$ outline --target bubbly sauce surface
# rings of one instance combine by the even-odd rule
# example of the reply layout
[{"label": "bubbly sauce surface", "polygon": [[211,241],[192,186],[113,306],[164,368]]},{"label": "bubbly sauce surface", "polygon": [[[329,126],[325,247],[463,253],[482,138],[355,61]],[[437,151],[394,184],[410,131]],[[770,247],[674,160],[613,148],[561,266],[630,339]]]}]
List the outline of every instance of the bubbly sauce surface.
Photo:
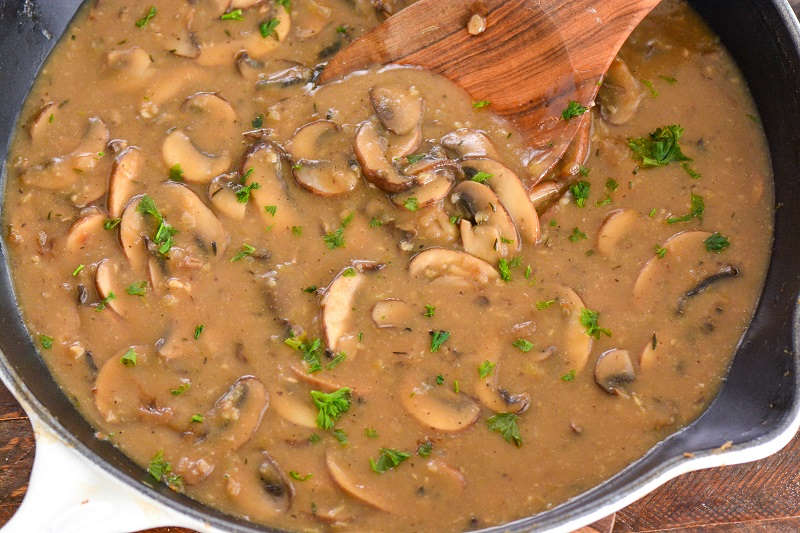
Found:
[{"label": "bubbly sauce surface", "polygon": [[545,176],[532,176],[521,162],[526,148],[513,126],[492,115],[491,103],[477,100],[443,78],[409,67],[362,72],[322,88],[313,82],[324,61],[403,4],[349,0],[146,2],[103,0],[84,8],[46,64],[23,110],[8,163],[3,220],[17,295],[33,339],[65,393],[99,433],[148,470],[152,478],[213,507],[267,525],[301,531],[459,531],[496,525],[549,509],[607,479],[702,413],[717,392],[760,293],[772,245],[772,179],[768,149],[744,80],[720,42],[684,2],[665,0],[635,31],[613,63],[592,109],[565,109],[565,119],[581,121],[581,130],[562,162]]}]

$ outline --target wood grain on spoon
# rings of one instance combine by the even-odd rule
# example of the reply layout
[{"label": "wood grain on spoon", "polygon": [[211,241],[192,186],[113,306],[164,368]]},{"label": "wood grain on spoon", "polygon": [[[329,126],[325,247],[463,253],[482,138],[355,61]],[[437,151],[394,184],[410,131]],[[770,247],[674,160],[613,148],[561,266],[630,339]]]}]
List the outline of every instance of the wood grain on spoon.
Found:
[{"label": "wood grain on spoon", "polygon": [[[355,71],[378,65],[393,64],[418,66],[445,76],[465,89],[473,99],[489,101],[492,111],[511,120],[523,133],[530,148],[527,164],[532,177],[525,185],[532,186],[559,160],[576,131],[579,120],[563,120],[561,113],[572,99],[587,107],[592,104],[604,73],[630,33],[660,0],[420,0],[389,18],[334,57],[320,76],[319,83],[326,83]],[[478,35],[470,35],[467,30],[468,21],[476,13],[486,18],[486,30]]]}]

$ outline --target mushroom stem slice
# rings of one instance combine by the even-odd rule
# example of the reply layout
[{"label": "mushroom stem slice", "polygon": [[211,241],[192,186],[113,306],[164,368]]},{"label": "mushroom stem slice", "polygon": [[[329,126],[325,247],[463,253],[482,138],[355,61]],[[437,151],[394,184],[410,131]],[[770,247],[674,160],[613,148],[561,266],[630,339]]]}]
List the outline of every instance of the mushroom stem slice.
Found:
[{"label": "mushroom stem slice", "polygon": [[507,257],[519,248],[519,239],[516,228],[506,209],[492,190],[487,186],[474,181],[463,181],[452,190],[451,201],[463,207],[473,223],[469,222],[466,218],[462,220],[460,226],[463,244],[465,251],[480,258],[493,263],[502,257]]},{"label": "mushroom stem slice", "polygon": [[602,224],[598,233],[597,242],[597,251],[606,256],[613,256],[616,251],[625,237],[630,234],[632,230],[639,218],[638,213],[632,209],[619,209],[612,211],[607,215]]},{"label": "mushroom stem slice", "polygon": [[367,121],[358,128],[354,143],[354,149],[365,178],[384,191],[395,193],[403,191],[411,187],[414,183],[414,179],[399,172],[390,162],[386,154],[387,149],[386,140],[380,136],[376,128],[371,122]]},{"label": "mushroom stem slice", "polygon": [[259,142],[250,147],[245,154],[240,169],[240,174],[245,177],[245,184],[250,185],[258,182],[258,188],[251,189],[250,197],[263,221],[268,226],[274,226],[273,233],[281,233],[288,232],[292,226],[301,226],[303,220],[289,194],[288,185],[284,178],[285,161],[279,148],[268,142]]},{"label": "mushroom stem slice", "polygon": [[631,72],[624,60],[616,57],[607,71],[597,96],[597,100],[600,107],[602,117],[612,124],[619,125],[628,122],[635,114],[643,97],[644,93],[640,83]]},{"label": "mushroom stem slice", "polygon": [[124,295],[118,282],[120,275],[120,266],[116,261],[107,258],[102,260],[98,263],[95,275],[95,282],[98,293],[105,304],[120,316],[124,316],[123,307],[120,297]]},{"label": "mushroom stem slice", "polygon": [[592,337],[588,335],[580,321],[581,312],[585,307],[584,302],[572,288],[561,286],[558,292],[560,306],[565,321],[563,354],[571,369],[580,372],[585,366],[592,349],[593,341]]},{"label": "mushroom stem slice", "polygon": [[227,152],[223,152],[217,156],[207,154],[196,148],[189,137],[182,130],[178,129],[170,133],[163,142],[162,149],[162,155],[167,168],[173,168],[178,164],[183,172],[184,179],[189,183],[208,183],[215,176],[219,175],[229,168],[231,160]]},{"label": "mushroom stem slice", "polygon": [[614,349],[607,351],[600,355],[597,361],[594,372],[595,380],[600,387],[610,394],[620,394],[622,386],[635,380],[636,376],[628,350]]},{"label": "mushroom stem slice", "polygon": [[566,189],[566,186],[557,184],[551,181],[542,181],[532,188],[528,196],[538,213],[543,213],[556,200],[561,196]]},{"label": "mushroom stem slice", "polygon": [[496,269],[490,264],[465,252],[440,248],[429,248],[415,255],[409,263],[409,273],[414,277],[424,277],[430,281],[439,280],[466,282],[475,285],[485,285],[500,279]]},{"label": "mushroom stem slice", "polygon": [[455,392],[448,387],[443,387],[423,381],[411,380],[408,385],[400,391],[400,400],[405,409],[417,420],[424,425],[440,431],[449,432],[456,432],[464,430],[471,426],[479,418],[480,408],[476,402],[464,394]]},{"label": "mushroom stem slice", "polygon": [[239,202],[238,193],[244,186],[241,184],[237,173],[230,173],[218,176],[211,181],[208,188],[208,196],[212,205],[216,210],[229,217],[235,220],[243,220],[246,213],[247,203]]},{"label": "mushroom stem slice", "polygon": [[369,91],[370,102],[379,120],[386,129],[397,135],[404,135],[409,133],[417,127],[421,121],[423,113],[423,102],[421,96],[413,94],[409,91],[387,86],[374,86]]},{"label": "mushroom stem slice", "polygon": [[237,456],[231,460],[225,471],[225,487],[228,496],[238,511],[254,519],[266,519],[274,517],[289,511],[292,505],[295,494],[295,488],[278,463],[264,450],[258,450],[247,453],[244,458]]},{"label": "mushroom stem slice", "polygon": [[347,355],[352,357],[356,354],[343,349],[346,344],[352,346],[354,336],[348,332],[351,326],[353,301],[357,292],[366,279],[364,272],[380,268],[376,263],[361,262],[345,268],[339,272],[328,286],[321,301],[322,319],[323,330],[327,347],[334,352],[346,351]]},{"label": "mushroom stem slice", "polygon": [[133,146],[129,146],[117,155],[114,161],[109,181],[107,204],[109,215],[114,218],[120,217],[126,204],[133,194],[135,183],[139,176],[143,163],[143,157],[138,147]]},{"label": "mushroom stem slice", "polygon": [[84,249],[92,238],[101,235],[104,230],[105,215],[98,208],[94,207],[90,207],[81,211],[81,216],[73,223],[68,232],[64,242],[64,250],[68,253],[76,253]]},{"label": "mushroom stem slice", "polygon": [[388,512],[393,512],[389,502],[385,501],[378,492],[373,493],[362,483],[354,481],[351,476],[340,463],[340,460],[334,456],[334,453],[329,451],[326,455],[326,465],[329,473],[337,486],[351,496],[377,509]]},{"label": "mushroom stem slice", "polygon": [[378,328],[407,328],[412,321],[415,314],[414,308],[402,300],[394,299],[387,299],[377,302],[373,307],[371,315],[373,321]]},{"label": "mushroom stem slice", "polygon": [[476,395],[483,404],[490,409],[496,412],[506,412],[523,413],[529,408],[531,399],[529,394],[525,392],[514,394],[503,388],[498,386],[500,366],[497,365],[491,375],[486,378],[479,380],[476,384]]}]

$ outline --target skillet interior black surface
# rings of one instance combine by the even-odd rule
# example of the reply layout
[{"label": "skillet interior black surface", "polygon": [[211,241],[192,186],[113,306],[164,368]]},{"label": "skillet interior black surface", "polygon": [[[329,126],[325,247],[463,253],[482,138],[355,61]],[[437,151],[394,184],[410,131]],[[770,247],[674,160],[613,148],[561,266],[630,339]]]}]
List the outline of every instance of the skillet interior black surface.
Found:
[{"label": "skillet interior black surface", "polygon": [[[647,479],[652,478],[683,459],[684,452],[703,452],[732,440],[734,449],[765,441],[784,431],[798,416],[797,297],[800,286],[800,252],[796,247],[800,232],[800,127],[800,30],[786,0],[696,0],[691,3],[705,17],[734,56],[749,83],[760,112],[769,141],[776,187],[775,237],[772,260],[762,298],[753,321],[743,339],[720,395],[698,421],[652,448],[647,455],[610,480],[555,509],[514,524],[514,531],[548,527],[619,499]],[[35,349],[20,318],[6,260],[5,241],[0,252],[0,348],[5,356],[0,358],[0,371],[16,375],[24,384],[15,391],[26,396],[43,419],[76,446],[78,450],[118,478],[138,486],[153,497],[227,530],[267,531],[205,507],[163,487],[154,489],[141,485],[147,474],[112,446],[94,438],[93,431],[58,388]],[[37,72],[83,0],[60,0],[40,2],[0,2],[0,141],[0,160],[3,166],[0,184],[4,192],[6,176],[5,160],[19,111]]]}]

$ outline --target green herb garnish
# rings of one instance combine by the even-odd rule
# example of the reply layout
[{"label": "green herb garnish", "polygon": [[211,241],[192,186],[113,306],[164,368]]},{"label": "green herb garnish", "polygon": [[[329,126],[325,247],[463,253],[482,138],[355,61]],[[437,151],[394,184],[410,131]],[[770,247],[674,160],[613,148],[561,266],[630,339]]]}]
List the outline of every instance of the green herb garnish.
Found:
[{"label": "green herb garnish", "polygon": [[318,409],[318,415],[316,419],[317,426],[324,430],[332,430],[336,421],[346,412],[350,409],[351,403],[351,388],[343,387],[331,393],[326,393],[314,390],[310,391],[311,398]]},{"label": "green herb garnish", "polygon": [[431,337],[430,352],[438,352],[442,344],[448,340],[450,336],[450,332],[442,330],[436,330],[430,332]]},{"label": "green herb garnish", "polygon": [[707,251],[717,253],[719,253],[726,249],[731,245],[727,237],[717,232],[716,232],[703,241],[705,245]]},{"label": "green herb garnish", "polygon": [[142,28],[148,24],[157,14],[157,10],[155,6],[151,6],[142,18],[138,19],[135,23],[135,27]]},{"label": "green herb garnish", "polygon": [[611,338],[611,333],[608,329],[600,327],[598,323],[599,313],[582,307],[580,317],[580,323],[586,329],[586,334],[597,339],[602,335],[605,335]]},{"label": "green herb garnish", "polygon": [[370,465],[373,471],[377,473],[382,474],[388,470],[393,469],[406,460],[410,458],[410,454],[405,452],[387,448],[380,448],[380,454],[377,460],[370,459]]},{"label": "green herb garnish", "polygon": [[635,157],[640,161],[641,166],[646,167],[664,166],[674,161],[690,161],[692,160],[683,154],[679,145],[679,140],[684,131],[680,125],[671,125],[656,129],[646,137],[628,139],[628,145],[633,152]]},{"label": "green herb garnish", "polygon": [[577,101],[571,100],[563,111],[561,115],[564,120],[568,121],[581,115],[587,112],[589,110]]},{"label": "green herb garnish", "polygon": [[487,425],[490,430],[501,434],[506,441],[514,444],[518,447],[522,447],[522,440],[517,423],[518,415],[511,413],[499,413],[487,419]]},{"label": "green herb garnish", "polygon": [[527,340],[522,338],[518,338],[511,344],[517,348],[521,351],[526,353],[533,349],[534,345],[533,343]]}]

